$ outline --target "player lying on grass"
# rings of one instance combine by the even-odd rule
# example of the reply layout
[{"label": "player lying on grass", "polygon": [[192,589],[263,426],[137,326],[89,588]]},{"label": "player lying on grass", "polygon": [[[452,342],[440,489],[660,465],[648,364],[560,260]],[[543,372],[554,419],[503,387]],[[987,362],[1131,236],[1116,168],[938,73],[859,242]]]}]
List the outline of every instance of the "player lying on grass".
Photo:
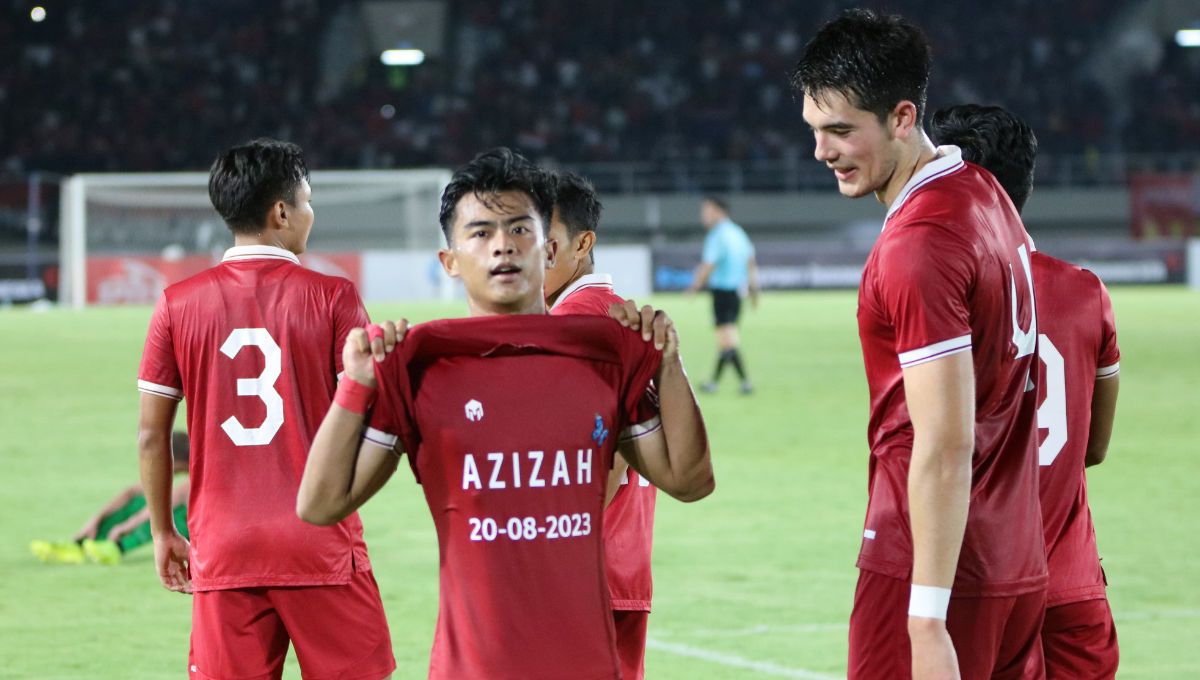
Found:
[{"label": "player lying on grass", "polygon": [[[152,542],[148,511],[142,484],[136,483],[125,488],[88,519],[72,540],[55,542],[36,540],[30,543],[30,550],[37,558],[46,563],[79,564],[87,560],[95,563],[109,565],[117,564],[125,553]],[[187,503],[190,485],[186,480],[173,486],[171,501],[173,520],[185,539],[188,535],[186,523]],[[172,472],[176,475],[187,475],[189,450],[187,434],[183,432],[173,432],[171,441],[172,451]]]},{"label": "player lying on grass", "polygon": [[931,62],[930,47],[922,31],[908,19],[851,9],[822,28],[806,46],[792,81],[803,98],[803,116],[814,132],[816,157],[834,172],[840,194],[854,198],[872,194],[887,207],[883,230],[866,261],[859,293],[857,316],[870,397],[869,501],[858,563],[860,574],[850,621],[849,678],[1018,678],[1028,660],[1041,665],[1037,644],[1044,609],[1047,574],[1038,497],[1036,390],[1039,374],[1036,358],[1037,320],[1029,253],[1033,247],[1015,210],[992,175],[963,159],[957,147],[934,147],[922,127]]},{"label": "player lying on grass", "polygon": [[[368,321],[352,282],[307,270],[298,264],[314,222],[307,166],[298,146],[271,140],[258,140],[224,151],[213,164],[208,185],[211,202],[233,232],[234,242],[219,265],[165,289],[152,317],[138,378],[141,401],[139,452],[160,580],[170,590],[194,593],[188,678],[279,678],[291,642],[304,677],[377,679],[387,677],[395,667],[387,624],[357,515],[350,514],[334,526],[314,527],[295,518],[295,498],[315,427],[330,405],[341,368],[341,346],[351,329]],[[188,516],[191,544],[177,533],[171,519],[170,434],[179,399],[187,399],[191,489]]]},{"label": "player lying on grass", "polygon": [[[617,455],[609,474],[607,502],[604,512],[604,550],[609,593],[612,604],[617,645],[623,680],[639,680],[644,677],[644,653],[652,593],[651,558],[656,490],[649,482],[630,467],[623,457]],[[556,243],[556,255],[553,265],[546,269],[546,301],[553,315],[585,314],[606,317],[613,304],[623,304],[624,300],[615,293],[611,275],[595,273],[595,246],[602,205],[592,184],[579,174],[568,172],[557,175],[555,204],[548,238]]]},{"label": "player lying on grass", "polygon": [[[1116,631],[1106,594],[1106,578],[1100,562],[1088,499],[1085,468],[1104,461],[1111,435],[1119,386],[1119,351],[1111,300],[1101,280],[1091,272],[1036,251],[1031,260],[1039,320],[1039,355],[1044,373],[1039,392],[1038,424],[1048,432],[1039,449],[1039,487],[1050,578],[1041,641],[1047,678],[1115,678],[1119,657]],[[930,130],[939,143],[959,145],[965,159],[983,166],[994,174],[1020,212],[1032,191],[1038,143],[1031,128],[1007,110],[995,106],[962,105],[936,112]]]},{"label": "player lying on grass", "polygon": [[[607,474],[618,448],[632,467],[664,491],[684,501],[696,501],[712,492],[714,483],[704,423],[679,359],[677,334],[668,315],[628,303],[615,311],[637,333],[608,317],[548,317],[543,296],[545,268],[554,260],[555,244],[545,239],[555,197],[552,179],[526,159],[504,148],[483,153],[456,171],[442,198],[441,221],[447,247],[438,253],[446,273],[463,281],[471,318],[431,322],[414,327],[383,363],[373,362],[367,330],[354,330],[344,348],[346,376],[314,442],[297,501],[297,514],[312,523],[334,523],[366,501],[378,488],[366,482],[406,451],[434,519],[440,546],[440,604],[430,666],[430,678],[620,678],[610,601],[605,583],[601,538]],[[662,400],[658,407],[648,401],[645,389],[653,377]]]}]

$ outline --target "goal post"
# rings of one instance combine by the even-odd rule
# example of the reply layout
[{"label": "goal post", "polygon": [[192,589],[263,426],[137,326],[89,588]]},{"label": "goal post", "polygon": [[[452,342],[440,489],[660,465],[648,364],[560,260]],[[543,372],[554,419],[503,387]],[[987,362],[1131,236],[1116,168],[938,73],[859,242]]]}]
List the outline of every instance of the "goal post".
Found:
[{"label": "goal post", "polygon": [[[79,308],[95,302],[141,302],[152,289],[200,264],[209,265],[232,243],[228,230],[211,205],[207,191],[208,174],[203,172],[165,173],[79,174],[64,181],[60,197],[60,305]],[[314,171],[310,176],[316,220],[309,241],[306,265],[321,269],[320,262],[329,264],[334,272],[343,273],[336,264],[354,259],[356,272],[368,251],[434,254],[442,238],[437,219],[441,193],[452,175],[448,170],[436,168],[386,171]],[[454,290],[448,277],[422,274],[419,288],[437,291],[433,298],[452,296]],[[123,266],[122,278],[97,281],[97,273],[88,267]],[[113,258],[126,258],[113,266]]]}]

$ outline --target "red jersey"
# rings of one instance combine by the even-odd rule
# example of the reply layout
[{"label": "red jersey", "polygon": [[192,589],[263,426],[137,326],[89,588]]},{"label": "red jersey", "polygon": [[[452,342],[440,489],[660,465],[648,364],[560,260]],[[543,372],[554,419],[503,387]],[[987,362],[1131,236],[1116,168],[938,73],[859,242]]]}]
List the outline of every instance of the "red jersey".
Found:
[{"label": "red jersey", "polygon": [[[651,560],[656,489],[633,469],[629,468],[618,490],[604,512],[604,546],[609,590],[613,608],[617,610],[650,611],[652,592]],[[582,276],[562,292],[550,310],[553,315],[595,315],[607,317],[609,308],[614,304],[624,303],[624,299],[615,294],[611,277],[605,273]]]},{"label": "red jersey", "polygon": [[1013,206],[991,174],[973,164],[963,162],[957,147],[940,147],[939,156],[916,173],[889,209],[883,231],[866,261],[859,295],[858,322],[870,395],[869,443],[870,451],[869,503],[858,567],[896,578],[910,580],[913,556],[907,493],[908,469],[913,443],[913,429],[905,401],[902,369],[968,350],[973,354],[976,399],[971,500],[954,586],[956,596],[1013,596],[1045,588],[1046,566],[1038,498],[1036,439],[1036,315],[1029,255],[1033,247]]},{"label": "red jersey", "polygon": [[1091,423],[1091,410],[1095,381],[1116,376],[1120,366],[1112,304],[1104,285],[1092,272],[1037,252],[1032,260],[1039,315],[1039,356],[1043,365],[1038,423],[1043,435],[1039,450],[1041,504],[1050,576],[1047,605],[1052,606],[1105,597],[1105,588],[1087,496],[1085,458]]},{"label": "red jersey", "polygon": [[605,579],[601,537],[607,475],[622,429],[641,434],[658,427],[657,414],[643,402],[647,385],[658,369],[661,352],[610,318],[519,315],[440,321],[416,326],[376,372],[380,387],[366,439],[387,448],[402,440],[431,511],[440,544],[440,596],[438,618],[430,665],[430,678],[594,679],[619,677],[613,620]]},{"label": "red jersey", "polygon": [[319,527],[302,522],[295,513],[296,497],[312,438],[330,405],[341,366],[341,347],[350,330],[369,322],[353,284],[346,279],[327,276],[302,268],[295,254],[270,246],[244,246],[228,249],[221,264],[165,289],[152,316],[139,371],[138,390],[174,399],[186,399],[191,450],[188,519],[192,586],[197,591],[266,586],[349,584],[353,571],[370,569],[357,513],[333,526]]}]

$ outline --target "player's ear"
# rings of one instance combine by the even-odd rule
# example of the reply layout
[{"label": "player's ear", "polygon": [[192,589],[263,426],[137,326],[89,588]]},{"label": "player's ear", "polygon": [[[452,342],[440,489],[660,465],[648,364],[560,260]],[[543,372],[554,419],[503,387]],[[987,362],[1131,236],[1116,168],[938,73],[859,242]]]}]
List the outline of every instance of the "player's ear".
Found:
[{"label": "player's ear", "polygon": [[576,249],[576,253],[580,261],[588,258],[589,254],[595,246],[596,238],[595,232],[588,230],[580,233],[578,245]]},{"label": "player's ear", "polygon": [[267,212],[265,222],[263,226],[267,229],[279,229],[286,228],[288,221],[287,207],[284,201],[276,201]]},{"label": "player's ear", "polygon": [[917,121],[917,111],[916,106],[911,100],[900,100],[888,116],[889,130],[893,137],[905,140],[916,130],[920,130]]},{"label": "player's ear", "polygon": [[459,273],[455,254],[452,250],[446,249],[440,249],[438,252],[438,258],[446,274],[453,278],[459,278]]},{"label": "player's ear", "polygon": [[553,239],[550,239],[545,242],[546,262],[546,269],[554,268],[559,251],[559,245],[557,241]]}]

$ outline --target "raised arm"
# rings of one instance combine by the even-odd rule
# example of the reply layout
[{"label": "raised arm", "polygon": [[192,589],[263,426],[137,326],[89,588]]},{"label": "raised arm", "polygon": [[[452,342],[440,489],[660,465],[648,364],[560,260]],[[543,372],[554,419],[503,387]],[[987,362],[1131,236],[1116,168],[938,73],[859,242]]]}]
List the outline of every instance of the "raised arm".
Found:
[{"label": "raised arm", "polygon": [[[400,454],[397,450],[380,447],[363,439],[364,414],[377,388],[372,362],[384,356],[381,337],[369,339],[366,329],[355,329],[348,334],[343,351],[343,365],[345,373],[338,387],[338,394],[315,435],[297,496],[296,513],[303,521],[319,525],[335,524],[351,514],[383,487],[397,467]],[[406,322],[401,322],[401,328],[406,329]]]},{"label": "raised arm", "polygon": [[[974,446],[974,372],[971,351],[964,351],[937,360],[903,369],[904,392],[913,426],[914,440],[908,476],[909,512],[913,543],[912,599],[908,626],[913,656],[915,677],[957,677],[957,658],[943,619],[921,615],[921,606],[927,597],[939,602],[948,600],[954,579],[967,520],[971,486],[971,463]],[[953,675],[937,675],[955,668]]]},{"label": "raised arm", "polygon": [[680,359],[678,337],[672,321],[665,313],[647,306],[638,311],[633,301],[627,301],[624,306],[615,306],[610,312],[625,326],[642,332],[644,340],[653,342],[664,353],[655,379],[660,401],[661,429],[623,440],[618,450],[636,471],[658,488],[679,500],[686,502],[696,501],[712,493],[715,483],[706,430],[703,418]]},{"label": "raised arm", "polygon": [[172,432],[178,402],[173,399],[143,392],[140,401],[138,444],[140,473],[153,539],[157,572],[164,587],[177,592],[192,592],[188,570],[188,542],[179,533],[174,524],[171,501],[173,476],[171,444]]},{"label": "raised arm", "polygon": [[1119,386],[1119,375],[1115,374],[1110,377],[1096,379],[1091,409],[1091,421],[1085,457],[1085,466],[1089,467],[1102,463],[1106,458],[1113,427]]}]

